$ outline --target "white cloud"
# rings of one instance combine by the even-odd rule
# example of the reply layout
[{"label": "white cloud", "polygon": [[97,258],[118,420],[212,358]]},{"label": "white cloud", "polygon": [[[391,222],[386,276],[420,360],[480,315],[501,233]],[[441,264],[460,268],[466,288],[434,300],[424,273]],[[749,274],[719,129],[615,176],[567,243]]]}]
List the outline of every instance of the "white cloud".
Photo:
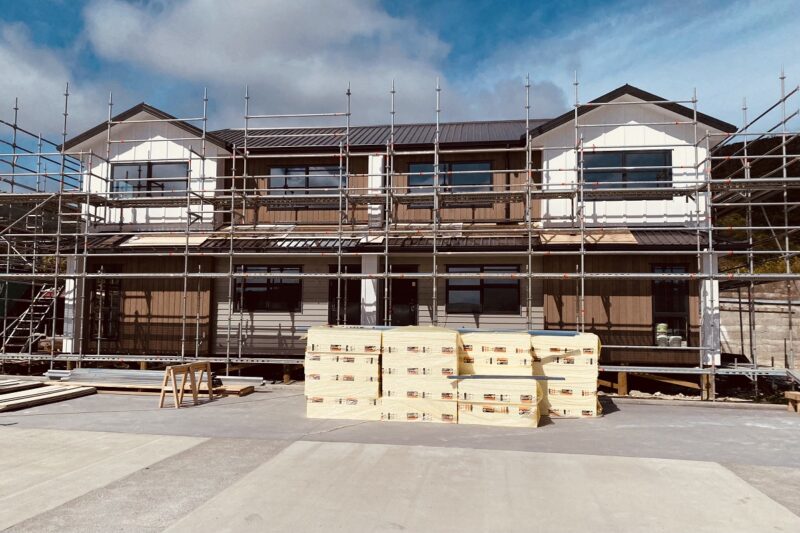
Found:
[{"label": "white cloud", "polygon": [[743,0],[725,3],[625,3],[596,16],[577,21],[546,38],[533,35],[512,45],[499,48],[476,68],[489,77],[498,77],[509,71],[530,70],[537,78],[550,80],[569,94],[572,102],[573,71],[578,70],[581,102],[590,100],[624,83],[630,83],[669,99],[689,100],[695,87],[698,93],[700,111],[740,124],[741,98],[747,95],[752,111],[764,109],[779,97],[778,74],[784,64],[789,83],[796,84],[800,78],[800,42],[797,38],[797,1],[776,0],[769,2]]},{"label": "white cloud", "polygon": [[3,85],[0,104],[0,116],[10,122],[13,117],[14,98],[19,98],[19,125],[30,131],[43,134],[52,141],[60,142],[60,135],[63,125],[64,100],[63,96],[67,82],[71,82],[69,106],[68,133],[75,134],[103,119],[104,104],[107,99],[95,84],[75,78],[70,64],[63,53],[35,44],[25,26],[21,24],[0,24],[0,70],[3,74]]},{"label": "white cloud", "polygon": [[[510,106],[508,79],[475,92],[470,85],[449,83],[442,71],[450,47],[419,22],[390,16],[376,1],[276,0],[268,3],[249,1],[224,3],[212,0],[185,0],[181,2],[129,4],[121,0],[97,1],[85,8],[86,32],[95,51],[106,60],[136,65],[169,76],[210,87],[217,113],[215,125],[242,126],[244,84],[250,85],[251,112],[264,113],[344,111],[346,84],[353,85],[352,114],[355,123],[387,122],[389,118],[389,88],[393,79],[397,81],[396,117],[399,122],[432,121],[435,116],[435,78],[442,78],[442,119],[515,117],[524,117],[522,72],[518,73],[518,107]],[[545,108],[563,108],[563,95],[546,84],[537,96]]]}]

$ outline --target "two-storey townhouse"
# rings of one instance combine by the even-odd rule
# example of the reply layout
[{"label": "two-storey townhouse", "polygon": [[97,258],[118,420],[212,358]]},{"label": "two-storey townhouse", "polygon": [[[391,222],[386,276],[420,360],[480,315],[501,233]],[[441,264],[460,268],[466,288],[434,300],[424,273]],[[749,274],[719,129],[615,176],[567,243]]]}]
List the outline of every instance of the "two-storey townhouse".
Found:
[{"label": "two-storey townhouse", "polygon": [[[697,261],[708,241],[702,230],[706,218],[703,188],[706,132],[733,132],[734,126],[627,85],[559,117],[549,119],[317,128],[226,129],[208,133],[142,103],[64,144],[66,152],[80,154],[88,171],[86,192],[112,201],[91,203],[86,253],[71,266],[75,272],[114,273],[107,278],[93,278],[75,292],[74,349],[87,353],[162,354],[262,357],[302,355],[306,327],[329,323],[376,325],[436,324],[449,327],[495,329],[584,329],[598,333],[605,344],[619,347],[603,352],[608,361],[669,364],[698,362],[697,349],[655,350],[657,324],[667,324],[668,336],[689,348],[713,341],[715,283],[698,276],[716,267]],[[105,156],[95,162],[88,152]]]}]

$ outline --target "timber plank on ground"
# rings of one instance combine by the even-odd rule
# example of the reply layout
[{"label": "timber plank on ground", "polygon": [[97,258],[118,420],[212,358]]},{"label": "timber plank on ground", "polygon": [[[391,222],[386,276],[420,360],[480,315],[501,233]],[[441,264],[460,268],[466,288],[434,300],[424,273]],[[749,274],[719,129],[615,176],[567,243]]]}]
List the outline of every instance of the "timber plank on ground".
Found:
[{"label": "timber plank on ground", "polygon": [[0,412],[11,411],[66,400],[96,393],[96,389],[89,387],[72,387],[57,385],[49,385],[33,389],[7,394],[0,395]]},{"label": "timber plank on ground", "polygon": [[[67,386],[76,386],[93,387],[102,392],[125,391],[133,393],[138,391],[144,394],[155,392],[160,392],[162,388],[160,384],[155,384],[151,382],[131,383],[123,383],[80,381],[67,381],[62,383]],[[254,385],[222,385],[224,386],[214,387],[213,391],[215,395],[227,396],[232,395],[241,396],[245,396],[254,392]],[[199,385],[199,392],[208,392],[208,387],[204,384]],[[171,392],[171,388],[166,389]]]},{"label": "timber plank on ground", "polygon": [[40,387],[44,385],[44,383],[37,381],[6,380],[0,380],[0,394],[2,394],[31,389]]}]

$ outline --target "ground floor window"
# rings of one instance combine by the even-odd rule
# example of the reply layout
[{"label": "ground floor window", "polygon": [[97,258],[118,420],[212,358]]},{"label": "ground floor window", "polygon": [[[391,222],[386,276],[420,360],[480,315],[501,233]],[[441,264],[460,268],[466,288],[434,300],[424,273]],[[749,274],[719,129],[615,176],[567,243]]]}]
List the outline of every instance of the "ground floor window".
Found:
[{"label": "ground floor window", "polygon": [[259,277],[258,273],[271,274],[281,273],[292,274],[302,273],[302,267],[296,266],[237,265],[236,273],[246,273],[251,277],[235,279],[235,311],[300,312],[302,308],[302,283],[300,278],[294,277]]},{"label": "ground floor window", "polygon": [[[662,279],[653,281],[652,293],[654,337],[656,333],[657,324],[667,324],[667,336],[680,336],[684,341],[688,341],[689,311],[689,284],[687,280],[670,280]],[[654,273],[688,273],[688,268],[683,265],[656,265],[652,267]]]},{"label": "ground floor window", "polygon": [[[122,297],[121,278],[100,278],[95,280],[90,305],[90,322],[91,339],[96,340],[118,340]],[[107,273],[120,271],[120,269],[110,268],[105,268],[101,271]]]},{"label": "ground floor window", "polygon": [[[465,279],[449,278],[447,282],[447,295],[446,312],[454,314],[518,314],[520,302],[520,283],[518,279],[500,278],[469,278]],[[519,273],[519,265],[467,265],[463,266],[455,265],[450,265],[446,268],[448,273]]]}]

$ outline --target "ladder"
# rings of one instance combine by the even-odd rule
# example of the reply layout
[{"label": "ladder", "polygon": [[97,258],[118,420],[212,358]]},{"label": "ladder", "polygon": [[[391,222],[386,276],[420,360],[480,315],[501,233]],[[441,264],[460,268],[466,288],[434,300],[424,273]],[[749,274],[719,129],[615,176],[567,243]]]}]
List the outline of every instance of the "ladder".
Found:
[{"label": "ladder", "polygon": [[8,326],[3,337],[2,353],[23,353],[33,348],[38,340],[46,335],[38,330],[46,323],[46,319],[50,316],[60,291],[51,285],[43,285],[31,302],[30,306],[16,319]]}]

